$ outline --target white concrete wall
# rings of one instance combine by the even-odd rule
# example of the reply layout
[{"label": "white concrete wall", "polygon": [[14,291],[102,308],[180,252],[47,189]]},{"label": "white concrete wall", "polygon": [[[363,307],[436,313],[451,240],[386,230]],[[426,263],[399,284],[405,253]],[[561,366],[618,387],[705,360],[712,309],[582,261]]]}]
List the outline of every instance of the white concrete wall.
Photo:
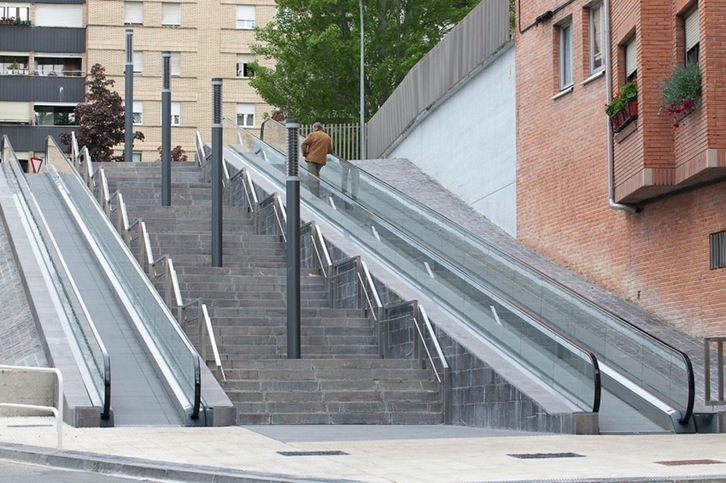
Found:
[{"label": "white concrete wall", "polygon": [[439,106],[407,134],[405,138],[386,158],[406,158],[418,166],[427,174],[512,236],[516,236],[516,191],[515,178],[516,164],[514,47],[510,47]]}]

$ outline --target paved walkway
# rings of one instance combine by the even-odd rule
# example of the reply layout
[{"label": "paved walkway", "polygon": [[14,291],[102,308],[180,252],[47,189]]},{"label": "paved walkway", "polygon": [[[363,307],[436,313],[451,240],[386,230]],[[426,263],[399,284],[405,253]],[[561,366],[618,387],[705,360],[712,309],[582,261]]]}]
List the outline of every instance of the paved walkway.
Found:
[{"label": "paved walkway", "polygon": [[208,428],[168,428],[132,427],[79,429],[65,426],[63,430],[63,450],[57,450],[55,425],[52,418],[0,418],[0,481],[5,481],[2,476],[2,459],[161,481],[228,482],[247,481],[287,481],[436,482],[556,481],[561,482],[604,481],[701,481],[726,482],[726,436],[712,434],[682,435],[612,435],[606,436],[538,435],[460,427],[435,426],[271,426]]}]

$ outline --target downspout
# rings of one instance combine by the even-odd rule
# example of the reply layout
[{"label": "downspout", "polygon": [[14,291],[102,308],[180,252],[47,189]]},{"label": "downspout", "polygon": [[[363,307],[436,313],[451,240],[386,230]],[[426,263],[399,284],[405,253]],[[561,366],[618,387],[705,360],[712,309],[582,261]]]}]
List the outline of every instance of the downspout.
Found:
[{"label": "downspout", "polygon": [[[611,124],[608,119],[607,126],[607,153],[608,175],[608,203],[611,209],[626,211],[630,213],[638,213],[643,210],[635,206],[616,203],[614,200],[614,158],[613,149],[614,135]],[[605,61],[606,93],[606,104],[610,103],[612,99],[611,54],[610,15],[610,9],[609,0],[604,0],[603,6],[604,20],[604,33],[606,41],[606,48],[604,49]]]}]

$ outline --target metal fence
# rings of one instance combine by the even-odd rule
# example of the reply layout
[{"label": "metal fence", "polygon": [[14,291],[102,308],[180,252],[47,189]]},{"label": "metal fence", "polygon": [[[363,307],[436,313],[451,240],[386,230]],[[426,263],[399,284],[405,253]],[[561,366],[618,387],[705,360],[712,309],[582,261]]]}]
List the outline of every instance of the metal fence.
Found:
[{"label": "metal fence", "polygon": [[383,157],[394,148],[406,132],[475,72],[488,64],[510,41],[509,18],[509,0],[483,0],[426,55],[413,67],[393,93],[367,124],[367,152],[369,158]]},{"label": "metal fence", "polygon": [[[356,160],[361,158],[360,153],[360,146],[361,130],[359,124],[323,124],[326,132],[331,138],[335,156],[344,160]],[[312,130],[312,125],[305,125],[300,127],[299,134],[304,137],[308,135]]]}]

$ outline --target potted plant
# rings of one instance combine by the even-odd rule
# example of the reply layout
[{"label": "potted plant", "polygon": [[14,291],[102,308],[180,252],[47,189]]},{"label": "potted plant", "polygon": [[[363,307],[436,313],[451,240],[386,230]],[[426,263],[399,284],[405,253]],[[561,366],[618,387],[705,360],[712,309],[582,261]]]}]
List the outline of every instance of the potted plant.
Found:
[{"label": "potted plant", "polygon": [[611,125],[614,132],[619,132],[632,121],[637,118],[637,79],[623,85],[618,92],[606,106],[606,113],[610,118]]},{"label": "potted plant", "polygon": [[701,74],[699,66],[696,62],[690,62],[685,66],[675,66],[672,75],[664,81],[661,87],[661,111],[665,111],[673,120],[673,128],[677,129],[680,125],[681,120],[691,112],[699,108],[701,101]]},{"label": "potted plant", "polygon": [[12,63],[7,67],[10,74],[16,74],[18,73],[20,69],[20,65],[18,64],[17,60],[14,60],[13,63]]}]

